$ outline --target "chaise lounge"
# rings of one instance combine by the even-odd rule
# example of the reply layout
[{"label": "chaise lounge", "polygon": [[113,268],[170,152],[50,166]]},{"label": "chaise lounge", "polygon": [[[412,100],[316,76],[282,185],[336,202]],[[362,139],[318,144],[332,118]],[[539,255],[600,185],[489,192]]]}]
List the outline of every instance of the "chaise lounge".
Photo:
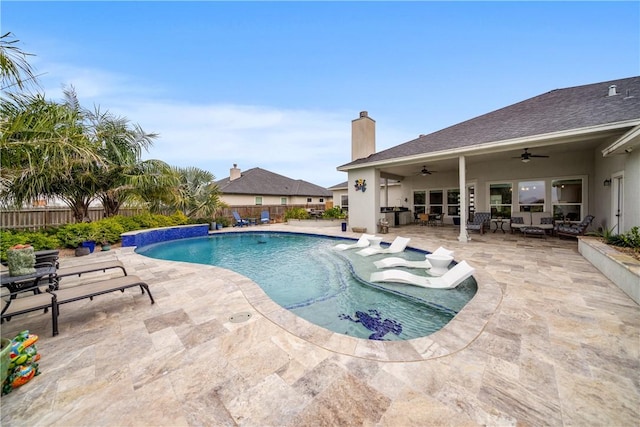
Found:
[{"label": "chaise lounge", "polygon": [[338,244],[333,247],[334,250],[342,251],[344,250],[356,248],[365,248],[369,246],[370,242],[369,238],[375,237],[375,235],[366,234],[362,234],[358,241],[352,244]]},{"label": "chaise lounge", "polygon": [[461,261],[454,267],[440,277],[428,277],[420,276],[401,270],[388,270],[380,272],[375,272],[370,275],[370,282],[387,282],[408,284],[427,288],[444,289],[454,289],[476,271],[465,261]]},{"label": "chaise lounge", "polygon": [[[388,257],[373,263],[379,269],[398,267],[415,268],[419,268],[430,269],[432,266],[430,262],[426,259],[422,261],[412,261],[397,257]],[[432,254],[435,255],[442,255],[453,256],[454,251],[448,250],[442,247],[437,248]]]},{"label": "chaise lounge", "polygon": [[411,238],[406,238],[397,236],[388,248],[374,247],[367,247],[357,252],[356,253],[362,256],[368,256],[376,254],[399,253],[405,250]]},{"label": "chaise lounge", "polygon": [[141,280],[138,276],[132,275],[128,275],[114,279],[109,279],[80,285],[39,294],[30,295],[8,300],[2,299],[2,309],[1,320],[9,319],[13,316],[43,309],[52,309],[52,322],[53,336],[59,335],[58,326],[59,309],[60,305],[88,298],[91,300],[96,296],[113,292],[119,290],[123,293],[126,288],[136,287],[140,287],[143,294],[146,292],[150,298],[151,304],[155,303],[147,283]]}]

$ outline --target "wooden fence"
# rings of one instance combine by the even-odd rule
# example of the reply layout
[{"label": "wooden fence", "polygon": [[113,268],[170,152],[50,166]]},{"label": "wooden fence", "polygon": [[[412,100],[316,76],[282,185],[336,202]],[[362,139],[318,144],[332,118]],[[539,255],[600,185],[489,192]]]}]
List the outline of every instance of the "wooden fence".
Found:
[{"label": "wooden fence", "polygon": [[[48,227],[60,226],[76,222],[72,212],[69,208],[44,207],[46,208],[33,208],[17,210],[0,210],[0,228],[5,229],[36,230]],[[89,208],[89,218],[92,222],[104,218],[104,209],[101,207]],[[119,214],[125,216],[132,216],[143,212],[143,209],[129,208],[120,209]]]},{"label": "wooden fence", "polygon": [[[69,208],[43,207],[17,210],[0,210],[0,228],[5,229],[36,230],[48,227],[60,226],[76,222],[73,213]],[[307,209],[324,210],[325,204],[309,204],[305,205],[280,205],[260,206],[252,205],[231,207],[222,210],[220,216],[228,218],[231,225],[235,222],[231,211],[237,211],[242,218],[261,218],[261,211],[268,210],[272,221],[283,222],[286,211],[297,206]],[[102,207],[89,208],[89,220],[94,221],[102,219],[105,215]],[[119,214],[125,216],[132,216],[144,212],[143,208],[120,208]]]}]

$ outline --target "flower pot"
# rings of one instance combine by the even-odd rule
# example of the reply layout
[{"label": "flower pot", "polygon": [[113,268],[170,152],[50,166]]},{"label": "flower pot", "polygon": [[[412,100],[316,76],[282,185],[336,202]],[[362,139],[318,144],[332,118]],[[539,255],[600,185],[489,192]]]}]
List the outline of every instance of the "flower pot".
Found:
[{"label": "flower pot", "polygon": [[4,383],[6,377],[7,379],[10,362],[11,345],[12,341],[3,337],[0,341],[0,384]]},{"label": "flower pot", "polygon": [[89,252],[92,253],[94,252],[95,248],[95,241],[85,241],[81,243],[81,246],[84,247],[89,248]]},{"label": "flower pot", "polygon": [[104,251],[109,251],[111,249],[111,245],[109,244],[102,244],[101,246],[101,250]]}]

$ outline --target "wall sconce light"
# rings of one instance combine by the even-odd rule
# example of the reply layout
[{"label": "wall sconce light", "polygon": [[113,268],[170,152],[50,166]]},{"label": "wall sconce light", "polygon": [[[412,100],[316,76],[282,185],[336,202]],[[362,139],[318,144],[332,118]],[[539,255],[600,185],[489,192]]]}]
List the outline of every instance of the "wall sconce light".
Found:
[{"label": "wall sconce light", "polygon": [[604,186],[607,187],[611,186],[611,181],[612,183],[611,179],[605,179],[603,183]]},{"label": "wall sconce light", "polygon": [[408,198],[405,198],[404,201],[407,202],[408,202]]}]

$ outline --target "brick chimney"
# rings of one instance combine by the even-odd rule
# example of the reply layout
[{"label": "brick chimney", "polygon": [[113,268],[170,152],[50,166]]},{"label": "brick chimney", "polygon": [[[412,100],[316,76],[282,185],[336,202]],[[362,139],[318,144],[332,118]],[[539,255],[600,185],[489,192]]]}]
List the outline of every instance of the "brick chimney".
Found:
[{"label": "brick chimney", "polygon": [[233,164],[233,168],[230,169],[230,181],[233,181],[241,177],[241,171],[238,167],[237,169],[237,164]]},{"label": "brick chimney", "polygon": [[362,158],[366,158],[370,155],[375,153],[375,121],[369,117],[367,111],[362,111],[359,118],[352,121],[352,161]]}]

